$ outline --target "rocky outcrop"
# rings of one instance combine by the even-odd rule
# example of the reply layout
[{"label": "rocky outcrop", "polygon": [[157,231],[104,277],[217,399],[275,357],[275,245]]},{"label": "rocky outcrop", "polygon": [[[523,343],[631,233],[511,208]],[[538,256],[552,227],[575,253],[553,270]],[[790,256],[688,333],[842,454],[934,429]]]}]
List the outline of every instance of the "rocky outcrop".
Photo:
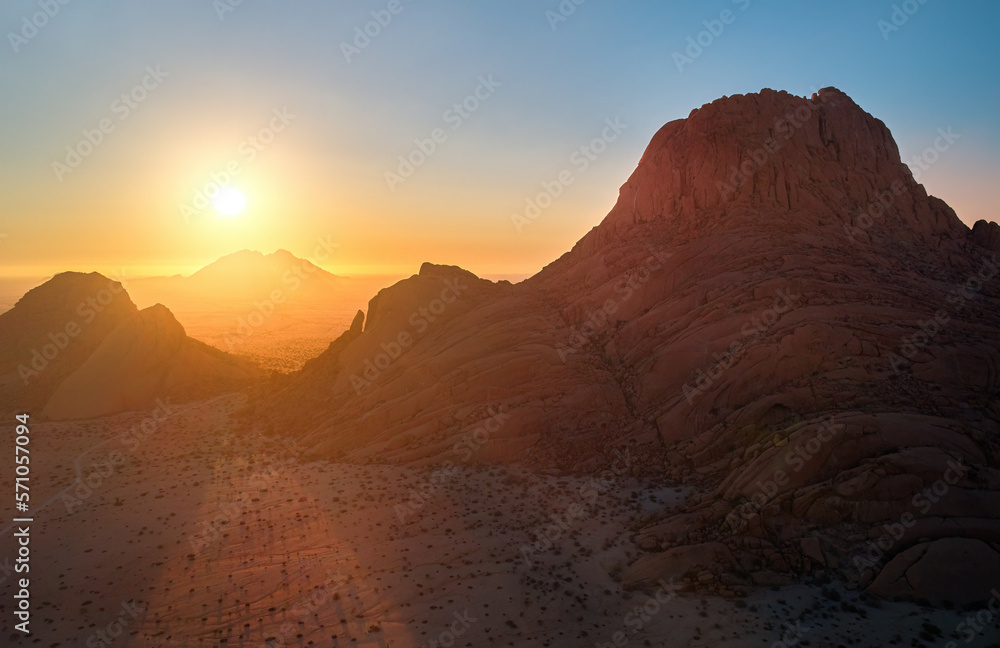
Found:
[{"label": "rocky outcrop", "polygon": [[67,272],[57,275],[42,285],[31,290],[10,310],[0,315],[0,408],[7,413],[39,413],[55,388],[86,361],[109,333],[138,312],[122,284],[96,273]]},{"label": "rocky outcrop", "polygon": [[[794,214],[790,224],[796,231],[804,225],[841,230],[844,224],[857,229],[856,236],[863,237],[876,221],[892,228],[897,244],[922,239],[929,241],[954,237],[965,230],[947,204],[929,197],[900,159],[898,149],[886,125],[861,109],[845,93],[829,87],[808,99],[767,89],[758,94],[725,97],[692,112],[688,118],[668,123],[653,138],[633,175],[622,188],[619,202],[594,234],[600,243],[584,239],[583,246],[606,243],[628,233],[637,223],[671,222],[680,234],[694,230],[699,234],[760,222],[760,212],[767,212],[767,225],[778,225]],[[883,204],[879,214],[869,213],[869,206]]]},{"label": "rocky outcrop", "polygon": [[896,555],[885,567],[869,588],[875,594],[887,598],[926,602],[934,606],[950,605],[969,606],[982,604],[994,597],[1000,582],[1000,555],[993,546],[975,539],[949,538],[916,545]]},{"label": "rocky outcrop", "polygon": [[[632,448],[630,471],[701,486],[705,494],[674,511],[664,511],[637,531],[636,540],[650,553],[626,572],[629,583],[637,586],[696,569],[690,584],[735,586],[786,582],[804,572],[835,569],[856,585],[868,585],[892,558],[925,538],[974,537],[994,543],[998,509],[1000,308],[996,260],[950,208],[913,180],[887,128],[837,89],[825,89],[809,99],[774,91],[723,98],[658,131],[610,214],[568,253],[518,286],[492,284],[454,268],[430,266],[372,300],[365,329],[258,399],[258,416],[297,420],[315,456],[411,463],[518,460],[558,470],[591,471],[611,463],[618,445]],[[437,298],[449,278],[469,287],[450,305]],[[433,320],[417,313],[440,300]],[[427,323],[417,336],[412,317]],[[722,545],[727,552],[689,549]]]},{"label": "rocky outcrop", "polygon": [[42,412],[44,417],[55,420],[86,419],[153,407],[156,401],[182,401],[238,389],[263,376],[259,370],[218,350],[188,337],[183,328],[163,305],[157,305],[136,313],[110,333],[84,363],[61,383],[51,396]]},{"label": "rocky outcrop", "polygon": [[977,244],[989,250],[996,252],[1000,252],[1000,225],[994,222],[989,222],[981,220],[976,222],[971,231],[971,238]]},{"label": "rocky outcrop", "polygon": [[264,376],[259,370],[236,358],[189,338],[169,310],[159,305],[139,312],[122,284],[96,273],[86,274],[63,273],[27,293],[11,310],[0,315],[0,407],[11,416],[20,412],[55,419],[84,419],[153,406],[156,399],[179,401],[219,393],[241,387]]}]

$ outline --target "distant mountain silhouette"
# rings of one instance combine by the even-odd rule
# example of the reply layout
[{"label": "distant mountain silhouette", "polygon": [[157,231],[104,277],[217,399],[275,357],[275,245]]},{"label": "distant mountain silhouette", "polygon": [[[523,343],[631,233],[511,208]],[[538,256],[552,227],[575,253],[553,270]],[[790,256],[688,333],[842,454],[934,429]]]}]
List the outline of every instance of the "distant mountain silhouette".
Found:
[{"label": "distant mountain silhouette", "polygon": [[295,302],[327,302],[336,298],[337,294],[348,287],[349,280],[329,273],[311,262],[297,257],[283,249],[267,255],[257,251],[243,250],[223,257],[199,270],[188,277],[180,276],[134,279],[129,281],[129,289],[140,303],[173,300],[189,301],[196,300],[223,303],[251,303],[256,300],[268,299],[274,291],[281,291],[284,299]]},{"label": "distant mountain silhouette", "polygon": [[190,335],[219,349],[248,357],[266,369],[286,372],[300,368],[305,361],[320,353],[330,340],[348,327],[355,312],[366,304],[371,295],[398,278],[368,276],[352,278],[339,277],[283,249],[266,255],[258,251],[244,250],[223,257],[187,277],[182,276],[136,279],[128,281],[129,292],[140,306],[150,306],[159,302],[168,306]]}]

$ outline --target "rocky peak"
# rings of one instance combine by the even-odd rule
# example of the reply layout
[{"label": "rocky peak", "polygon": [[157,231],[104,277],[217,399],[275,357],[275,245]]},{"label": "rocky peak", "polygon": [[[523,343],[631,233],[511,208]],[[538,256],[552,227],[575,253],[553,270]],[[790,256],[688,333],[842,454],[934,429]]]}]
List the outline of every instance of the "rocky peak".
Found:
[{"label": "rocky peak", "polygon": [[588,244],[602,244],[619,237],[636,224],[663,222],[678,233],[712,231],[719,228],[754,227],[803,228],[857,226],[857,220],[872,206],[884,201],[885,221],[908,231],[902,237],[965,237],[967,229],[943,202],[929,197],[900,159],[898,148],[885,124],[860,108],[848,95],[835,88],[826,88],[808,98],[766,89],[759,93],[724,97],[693,111],[689,116],[666,124],[652,139],[635,172],[621,189],[619,201]]},{"label": "rocky peak", "polygon": [[421,266],[418,274],[420,277],[443,278],[463,278],[476,279],[477,277],[472,273],[458,266],[450,265],[441,265],[428,262],[424,262]]},{"label": "rocky peak", "polygon": [[[64,272],[53,276],[50,280],[26,293],[16,305],[15,309],[52,309],[54,304],[72,311],[76,309],[78,303],[85,303],[92,299],[111,302],[105,293],[124,296],[114,305],[124,312],[136,312],[136,308],[125,293],[121,283],[97,273]],[[99,304],[105,307],[109,304]]]},{"label": "rocky peak", "polygon": [[[395,329],[409,327],[409,317],[420,318],[421,309],[438,309],[442,311],[433,316],[444,315],[446,319],[476,303],[495,285],[490,281],[479,278],[474,274],[457,266],[440,265],[424,262],[418,273],[382,290],[370,300],[367,317],[364,323],[365,331],[382,326],[388,326]],[[456,309],[450,306],[455,302],[461,304]],[[470,302],[467,298],[474,297]]]},{"label": "rocky peak", "polygon": [[161,304],[156,304],[139,312],[137,316],[137,324],[155,338],[162,341],[168,341],[174,344],[178,344],[187,337],[184,327],[167,307]]},{"label": "rocky peak", "polygon": [[991,251],[1000,251],[1000,226],[995,222],[989,222],[981,220],[976,222],[970,233],[972,239],[979,245]]}]

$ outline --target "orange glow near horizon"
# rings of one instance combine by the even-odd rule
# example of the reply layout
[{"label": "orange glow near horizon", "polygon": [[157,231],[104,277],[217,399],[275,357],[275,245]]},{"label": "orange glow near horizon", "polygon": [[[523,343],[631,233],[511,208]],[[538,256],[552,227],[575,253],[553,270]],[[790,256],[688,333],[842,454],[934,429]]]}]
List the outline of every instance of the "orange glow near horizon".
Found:
[{"label": "orange glow near horizon", "polygon": [[[281,248],[310,261],[318,239],[330,239],[339,246],[333,259],[316,265],[341,276],[380,275],[410,276],[425,262],[460,266],[480,276],[532,275],[564,254],[611,210],[653,133],[667,120],[684,114],[669,114],[645,124],[635,123],[522,233],[512,227],[511,214],[524,212],[525,202],[542,192],[542,184],[567,167],[573,143],[521,142],[513,149],[506,134],[470,125],[452,147],[444,149],[393,192],[386,184],[384,175],[412,142],[409,132],[378,151],[354,134],[332,141],[325,127],[334,116],[315,109],[288,110],[257,100],[254,109],[246,108],[252,97],[230,95],[212,111],[191,111],[186,96],[165,85],[158,97],[126,124],[130,134],[114,133],[84,164],[57,183],[46,164],[21,166],[17,174],[18,191],[8,196],[6,213],[16,215],[0,225],[0,277],[43,277],[67,270],[106,272],[124,267],[130,277],[188,274],[242,248],[268,253]],[[967,225],[991,216],[989,158],[970,142],[923,177],[928,192],[950,203]],[[209,194],[220,186],[241,191],[246,204],[237,217],[220,218]],[[573,137],[585,142],[595,131],[592,125]],[[59,139],[46,149],[59,150]]]},{"label": "orange glow near horizon", "polygon": [[[614,160],[610,154],[602,168],[589,171],[591,181],[572,188],[522,235],[514,229],[509,216],[542,189],[530,173],[451,178],[449,170],[427,167],[395,192],[389,192],[382,175],[391,159],[381,155],[353,158],[349,152],[334,154],[317,149],[302,115],[253,158],[240,152],[243,131],[256,132],[261,118],[211,137],[196,127],[182,144],[161,133],[137,133],[150,160],[148,167],[132,166],[112,141],[52,191],[51,178],[41,175],[29,177],[31,204],[14,197],[11,212],[26,215],[0,225],[7,238],[0,242],[0,277],[44,277],[68,270],[109,272],[124,267],[128,276],[165,276],[191,273],[224,256],[246,248],[268,253],[280,248],[310,261],[318,239],[330,239],[339,246],[334,259],[316,264],[339,276],[382,275],[410,276],[425,262],[456,265],[480,275],[532,275],[564,253],[610,210],[640,151],[637,139]],[[245,195],[245,207],[237,217],[220,217],[210,195],[216,178]]]}]

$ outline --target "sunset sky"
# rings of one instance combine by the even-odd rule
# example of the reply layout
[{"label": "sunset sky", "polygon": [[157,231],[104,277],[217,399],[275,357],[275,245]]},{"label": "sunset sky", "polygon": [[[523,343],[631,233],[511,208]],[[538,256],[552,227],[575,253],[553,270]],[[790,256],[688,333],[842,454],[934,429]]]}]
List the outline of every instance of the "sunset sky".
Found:
[{"label": "sunset sky", "polygon": [[[532,274],[567,250],[609,211],[649,140],[661,125],[721,96],[776,88],[802,95],[836,85],[891,128],[905,161],[934,143],[939,127],[963,135],[921,178],[929,192],[946,200],[966,223],[998,219],[993,194],[1000,178],[1000,106],[998,25],[1000,5],[994,1],[896,3],[914,12],[890,32],[894,3],[850,0],[835,3],[747,0],[682,3],[592,0],[562,2],[547,1],[482,3],[453,0],[370,0],[348,3],[203,0],[70,2],[10,0],[0,8],[0,115],[0,275],[41,277],[62,270],[125,270],[128,275],[187,273],[243,247],[269,252],[281,247],[309,259],[321,238],[340,245],[325,269],[342,274],[410,274],[424,261],[460,265],[482,275]],[[246,210],[234,218],[220,218],[215,207],[195,209],[195,195],[228,169],[238,169],[229,183],[246,195]],[[518,233],[510,218],[565,168],[577,179],[538,220]],[[392,183],[385,175],[439,128],[436,150],[405,181]],[[615,120],[628,127],[584,170],[570,158]],[[733,20],[680,70],[676,56],[727,9]],[[478,93],[474,112],[452,108]],[[373,37],[357,38],[368,22]]]}]

